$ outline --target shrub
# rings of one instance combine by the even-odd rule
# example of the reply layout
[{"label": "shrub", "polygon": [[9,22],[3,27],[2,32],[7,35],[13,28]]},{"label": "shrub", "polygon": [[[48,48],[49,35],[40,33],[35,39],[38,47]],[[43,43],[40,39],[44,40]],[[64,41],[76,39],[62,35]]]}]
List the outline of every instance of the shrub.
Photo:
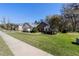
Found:
[{"label": "shrub", "polygon": [[41,33],[48,34],[52,35],[54,33],[51,31],[44,31]]},{"label": "shrub", "polygon": [[38,32],[37,28],[34,27],[31,32],[31,33],[35,33]]},{"label": "shrub", "polygon": [[62,32],[63,33],[67,33],[68,32],[65,28]]}]

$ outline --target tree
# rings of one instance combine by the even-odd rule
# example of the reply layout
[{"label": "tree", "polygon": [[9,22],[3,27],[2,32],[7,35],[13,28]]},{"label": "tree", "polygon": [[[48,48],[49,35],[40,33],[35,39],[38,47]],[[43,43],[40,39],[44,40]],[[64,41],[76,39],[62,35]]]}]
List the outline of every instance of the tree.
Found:
[{"label": "tree", "polygon": [[59,30],[61,22],[62,16],[58,15],[54,15],[52,16],[48,16],[47,15],[46,20],[49,24],[52,29],[56,29]]},{"label": "tree", "polygon": [[[77,19],[79,15],[78,16],[77,11],[79,11],[79,3],[73,3],[69,4],[64,4],[62,10],[62,15],[64,15],[63,18],[64,21],[65,19],[65,23],[67,20],[67,22],[68,23],[64,24],[68,26],[69,28],[70,24],[69,27],[68,24],[69,23],[71,23],[71,28],[74,30],[72,31],[76,31],[76,26],[77,22],[76,24],[77,20]],[[68,30],[69,30],[69,29],[68,28]]]}]

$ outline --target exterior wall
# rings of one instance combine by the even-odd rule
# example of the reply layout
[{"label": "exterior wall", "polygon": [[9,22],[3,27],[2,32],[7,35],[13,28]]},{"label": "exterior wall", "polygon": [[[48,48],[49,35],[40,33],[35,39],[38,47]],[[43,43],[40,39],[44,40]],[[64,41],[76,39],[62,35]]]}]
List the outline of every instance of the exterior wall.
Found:
[{"label": "exterior wall", "polygon": [[29,32],[30,30],[31,32],[31,28],[27,25],[23,26],[23,31]]},{"label": "exterior wall", "polygon": [[26,30],[29,32],[32,30],[29,28]]},{"label": "exterior wall", "polygon": [[18,29],[19,31],[23,31],[23,29],[21,25],[19,25]]},{"label": "exterior wall", "polygon": [[47,24],[43,22],[41,23],[37,26],[39,32],[43,32],[44,30],[44,28]]},{"label": "exterior wall", "polygon": [[44,29],[44,31],[49,31],[50,26],[45,26]]},{"label": "exterior wall", "polygon": [[21,31],[26,32],[30,32],[33,28],[30,24],[26,23],[22,24],[21,23],[18,27],[18,30]]},{"label": "exterior wall", "polygon": [[30,24],[26,23],[22,25],[24,26],[22,27],[24,32],[30,32],[32,30],[32,26]]},{"label": "exterior wall", "polygon": [[29,28],[23,28],[23,31],[26,32],[30,32],[32,30]]}]

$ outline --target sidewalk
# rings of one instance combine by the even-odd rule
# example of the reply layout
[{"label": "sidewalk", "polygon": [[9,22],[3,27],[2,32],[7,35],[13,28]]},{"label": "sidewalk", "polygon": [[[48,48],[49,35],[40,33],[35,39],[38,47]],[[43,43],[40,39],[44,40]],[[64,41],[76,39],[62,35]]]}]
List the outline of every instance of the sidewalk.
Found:
[{"label": "sidewalk", "polygon": [[46,52],[39,49],[28,44],[13,37],[1,31],[0,30],[0,35],[9,47],[11,51],[12,51],[15,56],[52,56],[52,55]]}]

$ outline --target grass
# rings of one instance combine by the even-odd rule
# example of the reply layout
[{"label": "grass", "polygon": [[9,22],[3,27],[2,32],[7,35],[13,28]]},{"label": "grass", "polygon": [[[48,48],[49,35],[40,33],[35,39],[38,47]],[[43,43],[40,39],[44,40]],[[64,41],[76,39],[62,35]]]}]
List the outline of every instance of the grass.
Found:
[{"label": "grass", "polygon": [[79,37],[79,33],[64,33],[66,34],[59,33],[55,35],[49,35],[43,34],[39,33],[41,34],[32,33],[28,33],[16,32],[10,32],[8,31],[7,33],[12,36],[19,39],[20,40],[21,40],[34,46],[48,52],[49,53],[50,53],[57,56],[79,56],[79,45],[72,44],[73,41],[75,41],[75,38]]},{"label": "grass", "polygon": [[0,56],[12,56],[13,54],[12,53],[6,44],[0,36]]}]

